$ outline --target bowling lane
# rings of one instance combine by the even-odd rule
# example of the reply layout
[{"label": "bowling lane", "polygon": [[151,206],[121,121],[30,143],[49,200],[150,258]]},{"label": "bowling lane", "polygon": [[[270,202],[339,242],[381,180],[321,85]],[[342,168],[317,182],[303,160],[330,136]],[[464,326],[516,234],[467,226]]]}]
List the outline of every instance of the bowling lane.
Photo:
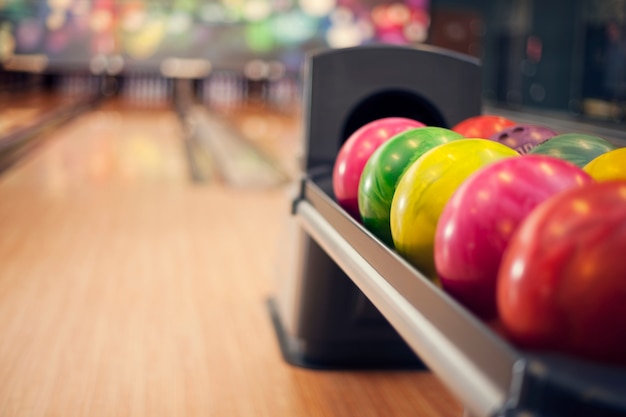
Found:
[{"label": "bowling lane", "polygon": [[41,139],[43,144],[23,162],[0,177],[0,339],[0,416],[88,415],[183,416],[404,416],[408,415],[458,417],[462,408],[433,375],[420,372],[321,372],[290,367],[283,361],[266,306],[267,297],[273,293],[283,244],[282,237],[290,206],[290,189],[283,187],[236,188],[215,180],[201,185],[190,181],[182,143],[183,130],[174,112],[164,108],[139,109],[110,101]]},{"label": "bowling lane", "polygon": [[[237,116],[232,113],[220,113],[201,106],[195,106],[189,110],[187,119],[194,132],[191,140],[195,146],[196,151],[194,156],[196,160],[202,155],[214,162],[209,167],[214,173],[213,177],[217,177],[232,186],[243,187],[268,187],[279,186],[296,177],[296,153],[287,156],[286,152],[294,151],[291,144],[296,143],[297,134],[293,130],[294,118],[280,115],[267,109],[245,107],[236,112]],[[217,176],[214,171],[219,171]]]},{"label": "bowling lane", "polygon": [[287,177],[291,179],[297,178],[302,166],[301,161],[304,146],[303,133],[300,122],[302,116],[299,103],[292,102],[288,109],[278,107],[278,110],[268,112],[266,107],[252,104],[246,107],[241,111],[223,113],[221,116],[234,126],[242,137],[262,153],[268,156]]},{"label": "bowling lane", "polygon": [[86,98],[84,95],[72,95],[46,94],[38,89],[30,89],[33,91],[28,91],[24,93],[18,94],[14,92],[0,92],[0,137],[8,136],[18,130],[31,126],[38,121],[50,114],[60,109],[74,105]]},{"label": "bowling lane", "polygon": [[73,118],[95,105],[97,101],[96,95],[85,91],[78,94],[55,94],[44,90],[42,85],[23,86],[23,92],[18,85],[11,90],[0,91],[0,172],[4,171],[20,160],[40,143],[39,139],[43,133],[51,131],[56,127]]},{"label": "bowling lane", "polygon": [[176,183],[181,184],[187,181],[187,168],[182,152],[181,138],[183,134],[176,114],[170,109],[163,106],[148,108],[130,106],[121,101],[111,100],[42,138],[43,149],[26,160],[25,166],[7,174],[3,184],[18,187],[33,186],[44,192],[70,192],[74,189],[84,188],[93,186],[112,187],[152,184],[159,185]]}]

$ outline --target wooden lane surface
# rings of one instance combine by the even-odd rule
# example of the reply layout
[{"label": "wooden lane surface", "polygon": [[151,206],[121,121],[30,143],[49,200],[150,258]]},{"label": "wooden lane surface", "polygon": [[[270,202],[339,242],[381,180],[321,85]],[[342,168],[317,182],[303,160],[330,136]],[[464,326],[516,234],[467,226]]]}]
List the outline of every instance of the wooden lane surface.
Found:
[{"label": "wooden lane surface", "polygon": [[39,119],[62,107],[75,104],[87,96],[45,94],[35,91],[28,91],[23,94],[9,93],[6,92],[0,93],[0,137],[14,132],[17,130],[33,125]]},{"label": "wooden lane surface", "polygon": [[301,161],[304,150],[304,144],[301,139],[304,133],[299,122],[302,116],[298,105],[291,108],[269,113],[259,104],[251,103],[241,111],[222,111],[219,115],[233,125],[241,136],[257,149],[273,159],[283,172],[291,178],[298,178],[301,168]]},{"label": "wooden lane surface", "polygon": [[265,304],[267,297],[272,294],[281,245],[289,244],[280,240],[288,210],[288,193],[283,188],[243,190],[216,184],[197,186],[189,183],[181,146],[177,141],[181,134],[174,114],[161,110],[120,112],[106,106],[62,127],[35,155],[0,179],[0,416],[272,416],[460,416],[462,409],[432,374],[424,372],[330,372],[293,368],[282,360]]}]

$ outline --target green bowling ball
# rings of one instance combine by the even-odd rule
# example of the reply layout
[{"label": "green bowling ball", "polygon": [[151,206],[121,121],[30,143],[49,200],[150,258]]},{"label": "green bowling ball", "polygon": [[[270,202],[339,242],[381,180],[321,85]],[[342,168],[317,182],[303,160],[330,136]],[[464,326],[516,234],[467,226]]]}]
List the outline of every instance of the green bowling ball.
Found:
[{"label": "green bowling ball", "polygon": [[360,178],[358,194],[358,206],[362,221],[365,227],[390,247],[393,247],[390,225],[390,208],[396,186],[401,176],[408,166],[427,151],[439,145],[455,140],[465,138],[460,134],[446,128],[436,127],[419,127],[399,133],[381,145],[368,160]]},{"label": "green bowling ball", "polygon": [[616,146],[604,139],[596,136],[574,133],[568,133],[555,136],[543,143],[530,150],[527,154],[540,154],[555,157],[569,161],[582,168],[592,160],[600,155],[617,148]]}]

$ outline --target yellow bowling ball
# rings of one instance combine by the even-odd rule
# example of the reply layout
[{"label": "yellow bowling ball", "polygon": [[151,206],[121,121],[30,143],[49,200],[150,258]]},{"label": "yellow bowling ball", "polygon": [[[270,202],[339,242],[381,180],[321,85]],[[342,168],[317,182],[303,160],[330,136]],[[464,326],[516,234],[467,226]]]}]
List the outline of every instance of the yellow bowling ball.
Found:
[{"label": "yellow bowling ball", "polygon": [[494,141],[472,138],[454,141],[438,146],[425,153],[408,167],[398,184],[392,200],[390,212],[390,224],[393,243],[398,253],[429,278],[436,280],[436,273],[434,261],[434,238],[438,220],[446,204],[455,191],[467,177],[484,166],[501,159],[519,156],[518,152],[507,146]]},{"label": "yellow bowling ball", "polygon": [[589,175],[597,181],[622,180],[626,180],[626,148],[618,148],[600,155],[592,160],[586,165],[583,168]]}]

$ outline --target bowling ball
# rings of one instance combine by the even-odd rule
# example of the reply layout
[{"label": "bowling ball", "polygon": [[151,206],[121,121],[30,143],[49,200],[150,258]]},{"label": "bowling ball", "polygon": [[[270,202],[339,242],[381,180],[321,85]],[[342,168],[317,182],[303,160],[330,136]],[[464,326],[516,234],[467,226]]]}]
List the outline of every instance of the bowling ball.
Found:
[{"label": "bowling ball", "polygon": [[337,202],[355,219],[359,219],[358,200],[358,190],[360,178],[365,165],[372,154],[381,144],[402,131],[425,126],[420,122],[408,118],[396,117],[388,117],[369,122],[361,127],[351,134],[341,147],[334,164],[332,178],[333,191]]},{"label": "bowling ball", "polygon": [[409,166],[398,182],[392,201],[390,212],[390,224],[393,242],[397,252],[428,277],[436,279],[434,259],[434,240],[437,223],[440,215],[449,199],[456,190],[472,173],[489,164],[501,159],[519,156],[516,151],[502,144],[484,139],[467,138],[440,145],[428,151]]},{"label": "bowling ball", "polygon": [[539,125],[514,125],[492,135],[489,139],[502,143],[516,150],[521,154],[525,154],[532,149],[542,143],[557,135],[557,132],[547,127]]},{"label": "bowling ball", "polygon": [[555,194],[594,181],[591,177],[576,165],[560,159],[543,155],[527,155],[519,158],[509,158],[495,162],[473,174],[458,188],[444,208],[436,228],[434,254],[437,274],[444,289],[481,318],[492,319],[496,317],[496,280],[502,256],[514,232],[525,217],[539,204]]},{"label": "bowling ball", "polygon": [[516,125],[515,122],[505,117],[493,115],[478,115],[464,120],[452,127],[452,130],[468,138],[479,138],[488,139],[493,135],[503,130],[508,127]]},{"label": "bowling ball", "polygon": [[497,286],[497,303],[501,320],[511,340],[519,346],[531,350],[553,351],[588,359],[626,365],[624,350],[626,342],[626,262],[622,259],[626,242],[626,181],[595,182],[557,194],[538,206],[521,224],[505,252],[499,272]]},{"label": "bowling ball", "polygon": [[396,135],[381,145],[371,156],[364,168],[359,185],[358,202],[360,215],[364,226],[389,246],[393,246],[389,221],[391,203],[397,183],[402,174],[410,164],[427,151],[437,146],[464,137],[459,134],[448,129],[437,127],[423,127],[405,131]]},{"label": "bowling ball", "polygon": [[574,133],[568,133],[555,136],[546,142],[531,149],[527,154],[539,154],[552,156],[569,161],[582,168],[593,159],[602,154],[611,150],[616,149],[616,146],[602,138],[590,135]]},{"label": "bowling ball", "polygon": [[617,179],[626,180],[626,148],[619,148],[607,152],[595,158],[586,165],[582,168],[593,177],[596,181],[617,180]]}]

